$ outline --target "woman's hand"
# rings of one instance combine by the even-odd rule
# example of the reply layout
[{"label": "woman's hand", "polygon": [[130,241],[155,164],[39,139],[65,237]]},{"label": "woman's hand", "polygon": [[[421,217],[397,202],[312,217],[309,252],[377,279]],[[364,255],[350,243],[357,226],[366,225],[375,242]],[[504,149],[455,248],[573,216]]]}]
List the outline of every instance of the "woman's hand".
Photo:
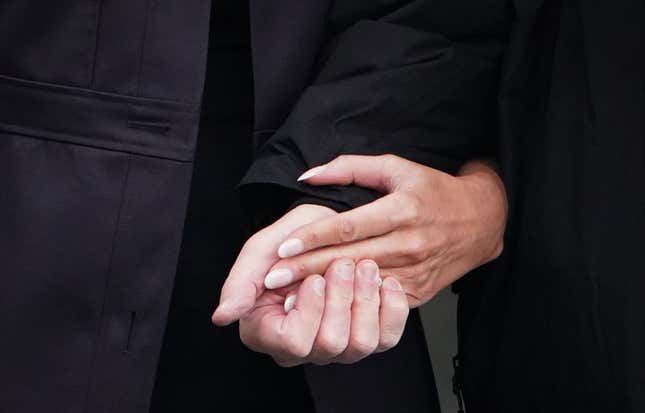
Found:
[{"label": "woman's hand", "polygon": [[[362,207],[340,214],[322,206],[300,205],[275,223],[254,235],[244,246],[223,288],[220,303],[213,316],[214,323],[224,325],[240,319],[240,335],[245,344],[252,349],[269,354],[281,365],[288,366],[310,362],[321,364],[354,362],[374,352],[387,350],[399,342],[408,314],[408,306],[420,305],[465,273],[500,255],[506,218],[506,200],[503,186],[494,169],[484,162],[474,161],[466,164],[457,177],[392,156],[343,156],[322,167],[307,172],[301,179],[312,185],[343,184],[371,187],[387,194],[383,198]],[[384,286],[378,290],[379,267]],[[355,277],[345,270],[357,268]]]},{"label": "woman's hand", "polygon": [[401,282],[412,307],[425,303],[439,291],[473,269],[498,257],[502,250],[507,211],[507,204],[504,187],[494,168],[484,161],[471,161],[464,166],[457,177],[391,155],[373,156],[344,155],[329,163],[306,172],[300,179],[311,185],[356,185],[376,189],[388,195],[365,206],[317,220],[293,230],[277,250],[282,259],[274,265],[265,279],[265,286],[269,289],[280,288],[302,279],[310,274],[323,273],[330,262],[339,257],[350,257],[356,260],[372,259],[379,265],[384,276],[394,276]]},{"label": "woman's hand", "polygon": [[277,254],[278,247],[295,228],[337,214],[332,209],[316,205],[302,205],[295,208],[273,224],[252,236],[241,251],[223,287],[219,305],[213,316],[213,323],[223,326],[239,319],[241,340],[251,349],[271,355],[280,365],[289,366],[311,362],[317,364],[340,363],[353,363],[373,353],[388,350],[397,344],[403,333],[409,310],[405,294],[399,282],[393,278],[381,279],[378,266],[372,261],[364,260],[355,264],[354,260],[345,258],[330,261],[320,275],[307,275],[304,280],[280,289],[266,290],[263,284],[265,274],[271,266],[280,260]]}]

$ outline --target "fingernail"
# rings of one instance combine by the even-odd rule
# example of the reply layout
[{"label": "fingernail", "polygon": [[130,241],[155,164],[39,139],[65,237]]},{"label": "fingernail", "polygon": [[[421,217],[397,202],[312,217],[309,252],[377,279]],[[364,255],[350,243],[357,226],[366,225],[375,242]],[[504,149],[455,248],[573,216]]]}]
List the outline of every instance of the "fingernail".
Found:
[{"label": "fingernail", "polygon": [[281,258],[287,258],[296,255],[300,254],[304,249],[304,244],[302,240],[293,238],[295,239],[289,239],[282,243],[279,247],[278,252],[278,256]]},{"label": "fingernail", "polygon": [[292,283],[294,278],[293,272],[291,270],[282,268],[284,269],[277,269],[272,271],[265,277],[264,284],[267,289],[274,289],[283,287],[288,285]]},{"label": "fingernail", "polygon": [[296,299],[297,295],[296,294],[292,294],[287,297],[284,303],[284,309],[286,313],[290,312],[295,306]]},{"label": "fingernail", "polygon": [[310,169],[301,175],[297,180],[299,182],[306,180],[315,176],[321,173],[322,173],[326,166],[327,165],[322,165]]},{"label": "fingernail", "polygon": [[314,291],[317,295],[322,297],[324,295],[325,285],[325,280],[321,277],[319,277],[315,279],[313,283],[313,287]]},{"label": "fingernail", "polygon": [[337,268],[338,273],[340,277],[344,280],[350,280],[353,278],[354,274],[355,267],[354,262],[349,262],[340,264]]},{"label": "fingernail", "polygon": [[383,282],[383,288],[389,290],[398,292],[403,291],[401,284],[394,278],[392,277],[387,277]]},{"label": "fingernail", "polygon": [[379,273],[379,269],[377,265],[374,261],[366,260],[359,263],[357,270],[358,275],[362,280],[376,281],[380,278]]}]

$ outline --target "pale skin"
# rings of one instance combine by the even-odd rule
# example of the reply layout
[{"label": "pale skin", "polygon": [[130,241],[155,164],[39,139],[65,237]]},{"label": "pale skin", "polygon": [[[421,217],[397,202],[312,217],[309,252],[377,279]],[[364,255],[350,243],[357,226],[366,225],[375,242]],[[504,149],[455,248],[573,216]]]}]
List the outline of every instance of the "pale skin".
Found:
[{"label": "pale skin", "polygon": [[[347,155],[304,173],[300,179],[311,185],[354,185],[372,188],[384,193],[383,197],[367,205],[339,214],[323,206],[302,205],[252,237],[243,248],[224,286],[219,306],[213,316],[213,321],[221,326],[240,319],[240,337],[251,349],[269,354],[281,365],[290,366],[311,362],[319,364],[354,362],[375,352],[387,350],[397,344],[403,331],[409,308],[421,305],[469,271],[496,258],[502,251],[507,209],[504,187],[493,166],[484,161],[472,161],[465,164],[456,177],[391,155],[373,156]],[[383,287],[379,289],[378,277],[363,277],[364,273],[376,271],[383,280]],[[341,277],[342,269],[350,266],[354,275]]]}]

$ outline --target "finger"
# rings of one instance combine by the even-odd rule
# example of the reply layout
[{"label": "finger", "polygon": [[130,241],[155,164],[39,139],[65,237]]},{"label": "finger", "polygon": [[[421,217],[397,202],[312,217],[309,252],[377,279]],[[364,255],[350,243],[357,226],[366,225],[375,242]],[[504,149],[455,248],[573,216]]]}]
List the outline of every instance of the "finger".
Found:
[{"label": "finger", "polygon": [[325,275],[326,284],[325,301],[325,306],[322,320],[309,360],[316,364],[327,364],[335,357],[342,353],[348,347],[351,321],[351,310],[353,298],[355,265],[353,260],[345,258],[334,261]]},{"label": "finger", "polygon": [[312,185],[354,185],[368,187],[386,193],[394,191],[406,173],[419,169],[419,165],[397,156],[389,155],[366,156],[362,155],[342,155],[328,163],[311,169],[302,174],[298,179]]},{"label": "finger", "polygon": [[383,282],[381,290],[380,323],[380,331],[379,343],[376,351],[380,352],[388,350],[396,346],[399,342],[402,336],[409,312],[408,301],[401,285],[394,277],[388,277]]},{"label": "finger", "polygon": [[296,298],[297,300],[297,294],[295,293],[291,293],[293,294],[288,295],[285,300],[283,305],[285,313],[289,313],[295,306]]},{"label": "finger", "polygon": [[312,275],[305,280],[298,291],[294,307],[286,316],[280,328],[278,336],[280,343],[282,359],[291,359],[299,363],[305,362],[305,358],[310,354],[321,323],[325,304],[325,289],[326,282],[324,278],[318,275]]},{"label": "finger", "polygon": [[324,209],[306,210],[296,208],[269,227],[256,234],[245,244],[235,262],[225,282],[221,292],[220,302],[212,317],[213,324],[222,325],[227,325],[237,320],[252,309],[256,300],[264,289],[264,279],[268,268],[277,262],[279,258],[276,253],[279,244],[285,239],[287,235],[299,226],[324,218],[334,213],[333,211]]},{"label": "finger", "polygon": [[[220,326],[227,325],[235,321],[252,309],[256,300],[260,295],[264,288],[263,282],[258,282],[258,274],[261,274],[264,266],[271,265],[275,262],[273,258],[262,255],[261,248],[253,248],[252,244],[247,243],[243,248],[233,266],[222,288],[219,304],[212,316],[213,323]],[[253,254],[251,250],[259,251],[256,255],[256,261],[252,261]]]},{"label": "finger", "polygon": [[278,261],[266,276],[265,281],[265,287],[269,289],[280,288],[302,279],[310,274],[323,273],[333,260],[344,257],[348,257],[358,261],[362,259],[371,259],[375,261],[382,267],[396,268],[410,266],[424,261],[436,253],[440,240],[439,235],[435,241],[427,233],[410,228],[393,232],[380,236],[347,244],[342,244],[318,249]]},{"label": "finger", "polygon": [[320,323],[324,309],[325,281],[320,275],[314,275],[307,278],[301,285],[297,292],[298,298],[293,309],[286,314],[280,304],[258,307],[240,320],[240,335],[243,342],[246,346],[255,351],[271,355],[283,365],[294,365],[303,363],[311,351]]},{"label": "finger", "polygon": [[378,266],[372,260],[363,260],[358,263],[356,269],[356,277],[354,285],[354,300],[352,305],[350,335],[348,347],[335,361],[342,363],[354,363],[374,352],[377,348],[379,343],[379,312],[380,300],[379,289],[380,279]]},{"label": "finger", "polygon": [[400,193],[388,195],[366,205],[300,227],[291,233],[286,241],[282,243],[278,249],[279,258],[288,258],[321,247],[352,242],[385,234],[404,226],[412,224],[417,218],[419,209],[416,198]]}]

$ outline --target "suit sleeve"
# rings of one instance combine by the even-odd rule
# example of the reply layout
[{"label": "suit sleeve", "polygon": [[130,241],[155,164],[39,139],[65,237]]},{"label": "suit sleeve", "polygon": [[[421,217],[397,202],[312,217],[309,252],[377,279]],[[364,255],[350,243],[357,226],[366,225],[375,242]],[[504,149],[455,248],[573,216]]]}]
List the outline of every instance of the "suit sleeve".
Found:
[{"label": "suit sleeve", "polygon": [[405,20],[359,20],[331,39],[324,49],[315,78],[301,96],[283,125],[263,145],[241,184],[242,196],[252,204],[272,202],[271,194],[279,194],[286,204],[291,205],[302,199],[313,199],[337,209],[352,208],[374,200],[379,194],[360,187],[314,187],[296,182],[297,177],[309,168],[325,163],[342,154],[394,154],[454,174],[464,161],[477,157],[490,156],[496,151],[495,106],[501,42],[481,38],[455,41],[435,32],[421,28],[422,24],[405,24]]}]

